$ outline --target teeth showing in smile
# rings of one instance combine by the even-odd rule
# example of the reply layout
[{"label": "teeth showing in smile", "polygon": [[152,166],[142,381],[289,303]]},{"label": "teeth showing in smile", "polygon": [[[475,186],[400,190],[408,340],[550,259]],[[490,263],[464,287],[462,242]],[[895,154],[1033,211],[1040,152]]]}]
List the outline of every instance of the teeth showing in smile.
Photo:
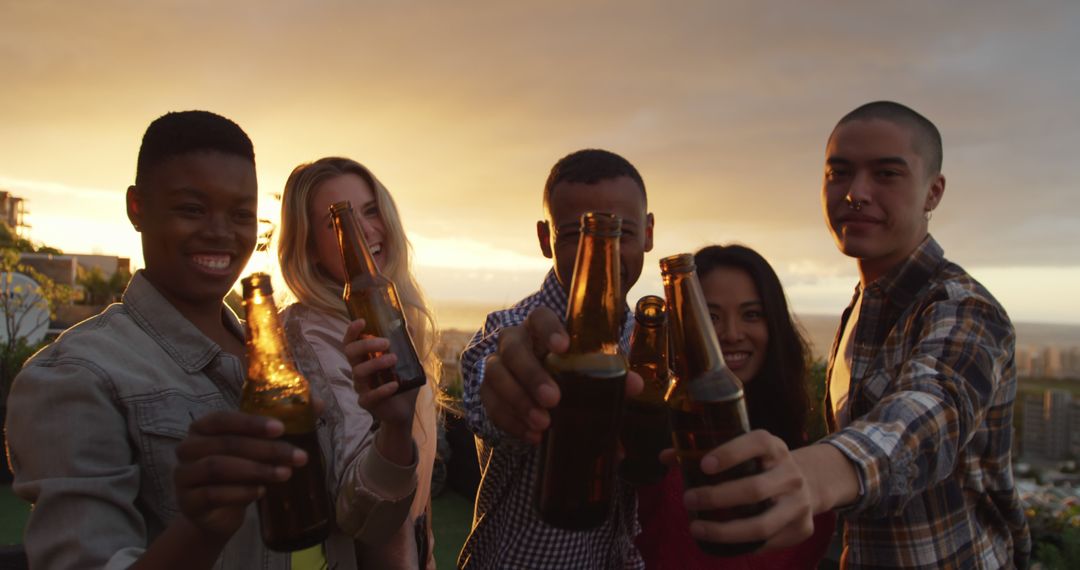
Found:
[{"label": "teeth showing in smile", "polygon": [[370,247],[369,250],[372,255],[375,255],[380,253],[382,249],[381,244],[377,244],[375,245]]},{"label": "teeth showing in smile", "polygon": [[723,353],[724,360],[728,363],[736,363],[741,362],[749,358],[750,354],[749,352],[744,352],[740,351],[738,352],[727,352]]},{"label": "teeth showing in smile", "polygon": [[192,256],[192,259],[196,264],[209,269],[218,270],[226,269],[229,265],[230,259],[230,255],[212,255],[198,254]]}]

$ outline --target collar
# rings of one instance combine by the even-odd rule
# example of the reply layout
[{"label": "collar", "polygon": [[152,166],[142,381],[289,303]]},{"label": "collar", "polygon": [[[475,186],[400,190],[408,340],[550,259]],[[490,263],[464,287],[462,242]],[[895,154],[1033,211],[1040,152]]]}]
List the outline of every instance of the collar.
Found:
[{"label": "collar", "polygon": [[[169,302],[139,270],[133,276],[122,297],[122,302],[134,321],[152,338],[188,373],[198,372],[204,368],[222,351],[221,347],[204,335]],[[244,338],[243,328],[235,314],[222,303],[222,318],[227,328],[240,339]]]},{"label": "collar", "polygon": [[545,278],[540,289],[540,293],[543,303],[559,316],[560,320],[565,320],[568,302],[568,295],[558,280],[554,269],[550,269]]},{"label": "collar", "polygon": [[[568,301],[568,295],[562,287],[553,268],[547,274],[541,286],[539,294],[544,305],[557,314],[561,322],[565,324]],[[628,343],[629,335],[633,328],[633,312],[624,300],[623,315],[623,328],[621,336],[624,346]]]},{"label": "collar", "polygon": [[905,307],[913,301],[929,280],[940,268],[945,262],[943,248],[929,234],[908,257],[905,261],[885,275],[866,286],[868,292],[880,294],[892,304],[898,307]]}]

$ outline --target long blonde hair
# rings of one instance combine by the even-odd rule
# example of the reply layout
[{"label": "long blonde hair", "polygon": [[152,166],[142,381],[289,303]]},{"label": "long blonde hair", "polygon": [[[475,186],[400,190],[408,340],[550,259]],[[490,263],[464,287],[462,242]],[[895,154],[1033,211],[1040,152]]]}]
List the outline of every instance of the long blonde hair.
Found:
[{"label": "long blonde hair", "polygon": [[378,210],[386,232],[383,244],[385,264],[381,271],[393,281],[400,296],[412,336],[431,385],[437,387],[441,369],[441,361],[436,353],[437,333],[433,315],[419,286],[411,273],[412,247],[405,234],[394,200],[388,191],[368,169],[354,160],[338,157],[327,157],[295,167],[286,182],[282,198],[281,223],[278,234],[278,257],[283,279],[287,287],[298,302],[323,311],[349,318],[341,293],[342,285],[317,268],[312,258],[312,242],[309,206],[317,188],[325,181],[347,174],[359,175],[373,189]]}]

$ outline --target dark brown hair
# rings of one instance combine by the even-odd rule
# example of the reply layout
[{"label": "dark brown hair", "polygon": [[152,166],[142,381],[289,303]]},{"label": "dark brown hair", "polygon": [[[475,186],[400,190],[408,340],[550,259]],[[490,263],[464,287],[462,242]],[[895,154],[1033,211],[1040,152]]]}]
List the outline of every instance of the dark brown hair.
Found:
[{"label": "dark brown hair", "polygon": [[747,408],[752,428],[766,430],[785,441],[790,448],[801,447],[807,443],[805,427],[811,403],[808,388],[808,346],[790,312],[779,278],[766,260],[754,250],[740,245],[713,246],[700,249],[694,256],[700,280],[719,267],[737,268],[748,272],[760,296],[769,334],[764,364],[757,376],[745,386]]}]

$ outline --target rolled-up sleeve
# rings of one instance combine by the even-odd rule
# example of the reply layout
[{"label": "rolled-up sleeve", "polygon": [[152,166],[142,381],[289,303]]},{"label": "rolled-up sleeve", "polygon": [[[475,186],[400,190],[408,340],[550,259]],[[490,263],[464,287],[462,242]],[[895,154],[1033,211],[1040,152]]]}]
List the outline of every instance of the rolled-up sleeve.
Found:
[{"label": "rolled-up sleeve", "polygon": [[17,495],[34,504],[23,536],[30,567],[54,569],[98,567],[125,568],[134,562],[147,547],[146,523],[135,505],[140,486],[140,472],[128,437],[125,418],[114,400],[110,382],[104,373],[88,363],[51,361],[26,367],[15,380],[7,404],[6,432],[9,458],[14,474],[13,490]]},{"label": "rolled-up sleeve", "polygon": [[871,410],[847,427],[823,440],[841,451],[856,468],[861,488],[858,500],[840,511],[848,513],[865,512],[879,517],[900,513],[914,496],[946,479],[955,471],[961,450],[969,443],[986,420],[1008,415],[995,413],[994,407],[1014,338],[1008,318],[999,308],[976,297],[934,301],[922,311],[917,339],[902,364],[888,378],[879,379],[889,386]]}]

